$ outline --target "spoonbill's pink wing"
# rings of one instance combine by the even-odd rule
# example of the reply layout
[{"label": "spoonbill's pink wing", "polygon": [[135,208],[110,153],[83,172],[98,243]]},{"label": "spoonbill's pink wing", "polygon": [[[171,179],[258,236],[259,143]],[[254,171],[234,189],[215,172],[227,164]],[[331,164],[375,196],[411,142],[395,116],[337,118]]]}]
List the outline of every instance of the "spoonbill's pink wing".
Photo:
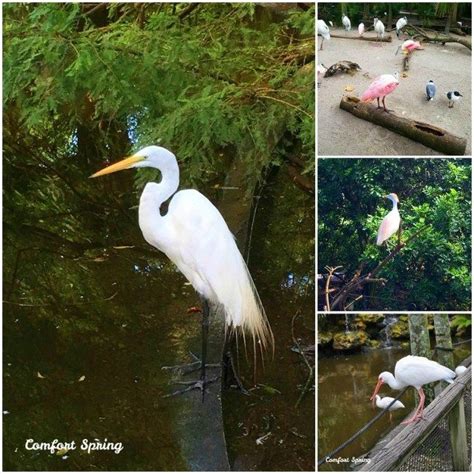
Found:
[{"label": "spoonbill's pink wing", "polygon": [[389,74],[384,75],[380,76],[374,80],[366,91],[362,95],[360,100],[364,102],[373,100],[379,97],[383,97],[389,94],[398,86],[399,82],[395,78],[395,77]]}]

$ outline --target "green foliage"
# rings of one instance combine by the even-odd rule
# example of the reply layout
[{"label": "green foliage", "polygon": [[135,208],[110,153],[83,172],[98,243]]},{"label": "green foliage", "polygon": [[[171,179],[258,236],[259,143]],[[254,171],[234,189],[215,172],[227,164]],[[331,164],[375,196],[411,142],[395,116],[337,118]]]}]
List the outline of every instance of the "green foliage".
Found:
[{"label": "green foliage", "polygon": [[396,245],[396,236],[389,240],[386,246],[376,247],[375,240],[380,222],[390,209],[391,203],[384,197],[391,192],[399,195],[403,230],[402,240],[406,241],[416,232],[421,231],[378,275],[388,280],[387,285],[374,287],[371,294],[366,296],[364,304],[370,309],[419,309],[468,309],[470,304],[471,274],[471,219],[471,168],[469,160],[445,159],[321,159],[318,171],[319,190],[318,199],[319,227],[319,272],[324,272],[324,267],[341,265],[351,274],[364,262],[366,271],[376,266]]},{"label": "green foliage", "polygon": [[451,322],[451,325],[456,328],[461,329],[469,328],[473,325],[472,324],[471,316],[464,316],[458,315],[453,318]]}]

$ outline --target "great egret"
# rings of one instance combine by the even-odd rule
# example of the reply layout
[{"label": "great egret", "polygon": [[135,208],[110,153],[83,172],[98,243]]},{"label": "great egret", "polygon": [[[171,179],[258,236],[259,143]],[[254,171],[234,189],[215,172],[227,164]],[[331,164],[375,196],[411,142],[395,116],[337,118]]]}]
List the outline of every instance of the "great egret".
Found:
[{"label": "great egret", "polygon": [[408,21],[406,15],[405,17],[399,18],[397,22],[396,23],[396,30],[397,38],[401,39],[400,38],[401,30],[407,25]]},{"label": "great egret", "polygon": [[398,231],[401,221],[400,215],[398,209],[398,205],[399,201],[398,197],[394,192],[385,197],[392,201],[393,207],[391,211],[386,215],[381,224],[379,228],[376,242],[378,246],[382,245],[382,244]]},{"label": "great egret", "polygon": [[[202,343],[201,378],[193,388],[199,388],[204,393],[206,382],[205,376],[207,340],[209,321],[209,305],[219,306],[224,310],[226,327],[231,333],[248,335],[252,338],[255,360],[258,343],[261,352],[274,345],[273,335],[263,307],[245,262],[239,251],[234,238],[218,209],[202,193],[192,189],[177,191],[179,184],[179,168],[175,155],[165,148],[157,146],[147,146],[132,156],[109,166],[95,173],[90,177],[97,177],[125,169],[151,167],[160,170],[162,179],[159,183],[148,182],[141,194],[139,208],[139,225],[145,239],[148,243],[164,253],[178,268],[192,285],[202,300]],[[160,205],[170,199],[168,211],[164,216],[160,212]]]},{"label": "great egret", "polygon": [[384,37],[385,31],[385,27],[382,21],[377,18],[374,18],[374,29],[377,34],[378,39],[383,39]]},{"label": "great egret", "polygon": [[321,44],[319,50],[323,50],[323,43],[325,39],[329,41],[330,39],[330,32],[329,28],[325,22],[323,21],[325,20],[318,19],[317,24],[318,31],[318,35],[322,35],[322,39]]},{"label": "great egret", "polygon": [[389,112],[385,104],[385,97],[392,92],[398,87],[399,83],[399,75],[397,71],[393,75],[389,74],[384,74],[378,77],[372,82],[368,88],[362,95],[360,100],[363,102],[370,102],[375,99],[377,99],[378,108],[380,108],[380,98],[382,98],[383,107],[385,112]]},{"label": "great egret", "polygon": [[414,356],[406,356],[398,361],[395,366],[395,377],[389,372],[384,372],[380,373],[374,392],[370,400],[374,402],[377,394],[383,384],[386,383],[394,390],[400,390],[408,386],[412,386],[417,389],[420,397],[420,402],[413,416],[408,420],[401,424],[409,424],[417,421],[423,417],[425,396],[422,387],[423,385],[438,381],[444,380],[449,383],[453,383],[453,380],[456,376],[455,372],[450,369],[424,357]]},{"label": "great egret", "polygon": [[344,14],[342,17],[342,23],[346,31],[350,31],[351,27],[351,22],[348,16]]}]

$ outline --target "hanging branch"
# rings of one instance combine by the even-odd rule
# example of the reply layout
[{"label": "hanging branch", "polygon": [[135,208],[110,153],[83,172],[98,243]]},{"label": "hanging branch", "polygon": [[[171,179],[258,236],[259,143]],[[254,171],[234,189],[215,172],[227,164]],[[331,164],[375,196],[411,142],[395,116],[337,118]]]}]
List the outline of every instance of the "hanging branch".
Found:
[{"label": "hanging branch", "polygon": [[360,273],[356,272],[353,277],[346,286],[341,289],[330,306],[328,310],[334,310],[340,307],[344,308],[346,299],[347,299],[350,293],[357,289],[360,289],[368,283],[386,283],[386,280],[382,278],[374,278],[389,262],[393,260],[398,253],[413,240],[418,237],[418,235],[430,226],[426,225],[410,236],[405,242],[401,242],[401,225],[398,232],[398,243],[388,256],[383,259],[375,268],[375,269],[363,276],[360,276]]}]

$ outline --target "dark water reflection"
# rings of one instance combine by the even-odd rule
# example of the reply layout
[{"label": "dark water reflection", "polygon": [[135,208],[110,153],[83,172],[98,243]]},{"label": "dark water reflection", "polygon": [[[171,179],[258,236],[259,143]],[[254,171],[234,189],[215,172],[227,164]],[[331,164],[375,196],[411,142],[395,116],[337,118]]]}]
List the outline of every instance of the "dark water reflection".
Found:
[{"label": "dark water reflection", "polygon": [[[318,359],[318,459],[320,459],[345,441],[377,414],[379,409],[373,408],[369,399],[375,387],[378,374],[385,370],[392,372],[397,360],[409,354],[409,350],[389,348],[345,356],[327,357]],[[413,389],[409,388],[401,399],[406,408],[393,411],[393,424],[390,424],[388,415],[382,417],[374,425],[355,441],[333,457],[347,458],[359,457],[371,449],[376,442],[400,422],[416,405]],[[454,353],[455,363],[458,363],[470,355],[470,343],[456,347]],[[336,471],[349,470],[350,463],[334,463],[325,463],[318,469]],[[398,392],[384,385],[380,392],[381,396],[397,396]]]},{"label": "dark water reflection", "polygon": [[[108,249],[93,249],[78,257],[69,258],[51,253],[54,245],[26,254],[18,271],[19,285],[4,308],[4,417],[3,448],[4,470],[183,470],[187,467],[173,423],[178,404],[161,396],[170,391],[170,375],[159,368],[186,359],[189,349],[199,353],[195,336],[200,327],[199,317],[187,314],[186,309],[198,303],[195,293],[169,262],[158,253],[152,253],[143,241],[135,219],[131,223],[129,214],[123,222],[113,223],[114,229],[96,228],[98,234],[118,235]],[[225,394],[224,418],[226,422],[229,450],[234,460],[249,457],[241,464],[277,470],[284,466],[289,469],[311,468],[314,461],[314,410],[313,393],[309,394],[296,413],[292,408],[299,394],[297,386],[305,381],[306,372],[299,356],[291,351],[290,321],[297,307],[301,310],[295,334],[307,345],[314,340],[312,245],[314,224],[311,199],[293,187],[283,176],[266,191],[263,209],[257,216],[252,245],[251,268],[279,344],[274,363],[269,365],[262,383],[276,388],[282,395],[263,393],[248,398],[232,391]],[[78,445],[82,439],[121,442],[126,448],[119,456],[106,450],[87,454],[79,449],[61,455],[25,450],[25,441],[30,438],[36,441],[75,440]],[[240,438],[242,426],[264,425],[270,419],[274,434],[263,446],[256,446],[254,429],[251,442]],[[36,286],[30,282],[32,268],[40,275]],[[287,202],[282,211],[276,207]]]}]

